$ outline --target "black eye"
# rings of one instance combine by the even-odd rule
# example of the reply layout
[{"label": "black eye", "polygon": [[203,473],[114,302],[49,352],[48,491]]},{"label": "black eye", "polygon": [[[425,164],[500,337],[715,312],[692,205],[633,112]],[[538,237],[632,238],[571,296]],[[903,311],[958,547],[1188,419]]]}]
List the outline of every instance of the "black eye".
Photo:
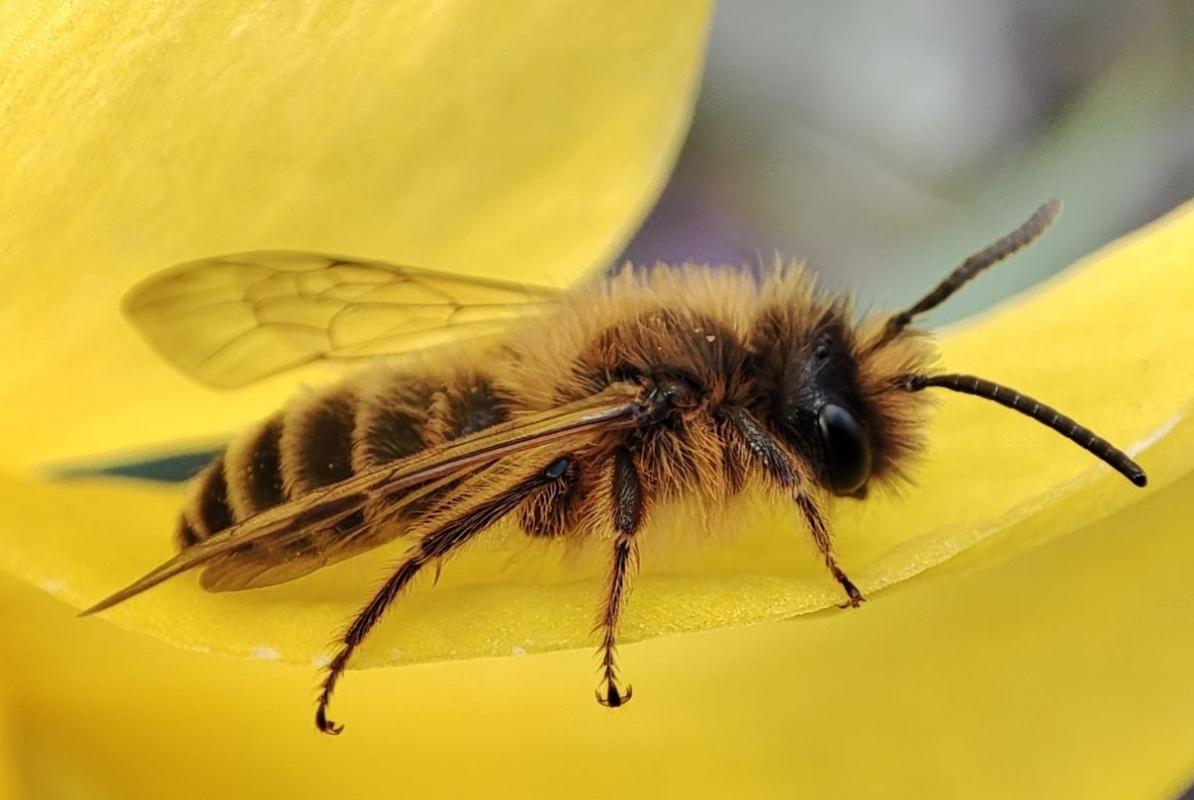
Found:
[{"label": "black eye", "polygon": [[871,470],[871,455],[870,446],[864,431],[859,423],[845,408],[832,404],[824,405],[818,415],[818,425],[826,456],[832,491],[839,495],[850,495],[865,485]]}]

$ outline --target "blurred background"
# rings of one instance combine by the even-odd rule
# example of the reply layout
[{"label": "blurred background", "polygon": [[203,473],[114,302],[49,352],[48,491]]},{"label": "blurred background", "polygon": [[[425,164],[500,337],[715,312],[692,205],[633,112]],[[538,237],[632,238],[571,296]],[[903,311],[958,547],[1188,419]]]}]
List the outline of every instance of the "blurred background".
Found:
[{"label": "blurred background", "polygon": [[1194,196],[1194,4],[1186,0],[1056,0],[1047,4],[1025,0],[908,0],[897,5],[848,0],[721,0],[718,5],[703,86],[689,137],[658,206],[626,249],[623,259],[752,262],[778,253],[805,258],[829,287],[856,287],[862,300],[891,304],[913,300],[965,256],[1018,224],[1042,201],[1055,195],[1066,203],[1062,219],[1041,241],[958,296],[932,317],[934,324],[967,315],[1028,286]]}]

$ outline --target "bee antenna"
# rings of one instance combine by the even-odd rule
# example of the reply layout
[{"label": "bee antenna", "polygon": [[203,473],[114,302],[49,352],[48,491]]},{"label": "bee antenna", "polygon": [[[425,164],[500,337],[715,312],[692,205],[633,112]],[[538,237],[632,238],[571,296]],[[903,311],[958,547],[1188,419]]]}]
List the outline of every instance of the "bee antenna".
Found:
[{"label": "bee antenna", "polygon": [[890,341],[916,317],[940,305],[964,285],[983,271],[1013,254],[1039,238],[1058,216],[1061,209],[1061,202],[1055,198],[1044,203],[1020,226],[983,249],[969,256],[933,289],[911,307],[892,316],[875,346],[880,346]]},{"label": "bee antenna", "polygon": [[1059,433],[1105,462],[1138,487],[1147,486],[1147,476],[1143,469],[1123,452],[1076,421],[1053,408],[1013,389],[976,376],[960,374],[926,375],[914,374],[902,377],[901,384],[909,391],[918,391],[931,387],[938,387],[991,400],[1027,416]]}]

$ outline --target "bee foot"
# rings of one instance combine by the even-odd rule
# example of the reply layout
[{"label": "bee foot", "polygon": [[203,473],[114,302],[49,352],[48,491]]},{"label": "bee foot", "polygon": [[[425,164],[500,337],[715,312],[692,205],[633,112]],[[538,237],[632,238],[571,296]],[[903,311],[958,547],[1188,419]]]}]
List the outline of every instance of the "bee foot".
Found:
[{"label": "bee foot", "polygon": [[624,695],[613,681],[609,681],[604,696],[599,689],[595,693],[598,704],[608,708],[617,708],[625,704],[630,701],[633,695],[632,686],[627,685]]},{"label": "bee foot", "polygon": [[839,608],[858,608],[865,600],[865,598],[859,589],[839,570],[835,570],[835,576],[849,598],[845,603],[839,604]]},{"label": "bee foot", "polygon": [[317,708],[316,719],[316,723],[317,727],[322,733],[330,735],[338,735],[343,731],[344,727],[342,724],[338,724],[326,717],[326,709],[322,704]]}]

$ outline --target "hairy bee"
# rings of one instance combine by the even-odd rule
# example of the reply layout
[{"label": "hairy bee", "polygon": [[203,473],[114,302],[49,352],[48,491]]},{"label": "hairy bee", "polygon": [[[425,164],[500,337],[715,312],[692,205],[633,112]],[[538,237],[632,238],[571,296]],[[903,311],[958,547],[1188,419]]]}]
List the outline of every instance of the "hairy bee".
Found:
[{"label": "hairy bee", "polygon": [[84,613],[102,611],[188,569],[202,567],[201,586],[212,591],[238,590],[285,582],[403,535],[412,542],[403,559],[343,633],[323,680],[315,722],[327,734],[342,730],[326,716],[330,697],[352,654],[407,585],[503,518],[513,516],[528,536],[598,538],[606,543],[609,565],[598,617],[602,673],[597,701],[616,708],[633,696],[619,678],[614,656],[619,618],[652,506],[662,499],[697,494],[717,504],[757,481],[798,510],[848,606],[865,599],[836,560],[824,509],[831,496],[864,497],[869,485],[898,478],[919,446],[928,409],[922,389],[938,387],[994,400],[1059,432],[1143,487],[1145,472],[1114,446],[1043,403],[980,377],[933,372],[934,347],[913,319],[943,302],[972,277],[1034,240],[1055,219],[1060,206],[1052,200],[1015,230],[966,260],[914,306],[893,315],[856,318],[846,301],[819,293],[802,268],[781,266],[762,278],[741,269],[693,266],[630,270],[572,293],[320,255],[258,252],[185,263],[153,277],[130,292],[126,310],[152,343],[181,369],[210,384],[229,388],[311,360],[378,356],[464,341],[467,346],[440,367],[415,370],[390,361],[292,405],[246,433],[200,474],[178,524],[178,555]]}]

